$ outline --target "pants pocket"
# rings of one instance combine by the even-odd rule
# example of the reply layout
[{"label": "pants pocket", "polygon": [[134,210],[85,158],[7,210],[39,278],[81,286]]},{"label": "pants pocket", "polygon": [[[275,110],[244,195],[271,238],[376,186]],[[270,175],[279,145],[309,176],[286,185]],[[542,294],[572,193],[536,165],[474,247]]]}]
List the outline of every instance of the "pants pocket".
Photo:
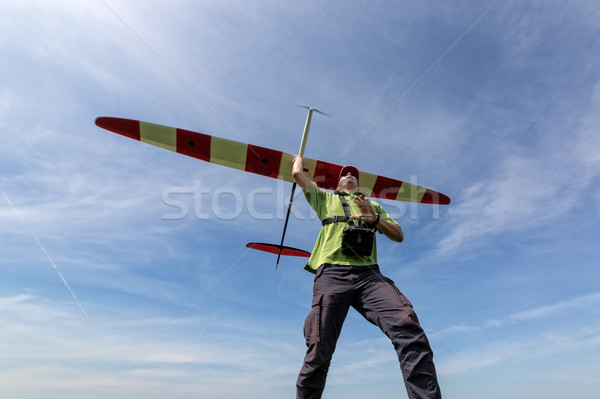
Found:
[{"label": "pants pocket", "polygon": [[316,343],[320,342],[322,304],[322,300],[323,294],[313,295],[311,310],[305,321],[304,328],[304,334],[306,341],[307,345]]},{"label": "pants pocket", "polygon": [[382,275],[382,277],[390,286],[394,291],[400,300],[403,305],[404,306],[408,306],[412,308],[413,308],[413,306],[409,299],[398,289],[393,280]]}]

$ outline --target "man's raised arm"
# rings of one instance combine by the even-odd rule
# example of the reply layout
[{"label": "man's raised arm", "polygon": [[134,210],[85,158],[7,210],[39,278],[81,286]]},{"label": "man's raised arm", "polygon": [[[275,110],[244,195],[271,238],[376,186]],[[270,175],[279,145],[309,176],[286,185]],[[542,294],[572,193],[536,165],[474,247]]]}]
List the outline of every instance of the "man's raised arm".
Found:
[{"label": "man's raised arm", "polygon": [[311,180],[307,177],[303,170],[304,164],[302,157],[299,156],[294,159],[293,163],[292,172],[294,178],[299,186],[302,188],[303,192],[306,192],[309,188],[311,184]]}]

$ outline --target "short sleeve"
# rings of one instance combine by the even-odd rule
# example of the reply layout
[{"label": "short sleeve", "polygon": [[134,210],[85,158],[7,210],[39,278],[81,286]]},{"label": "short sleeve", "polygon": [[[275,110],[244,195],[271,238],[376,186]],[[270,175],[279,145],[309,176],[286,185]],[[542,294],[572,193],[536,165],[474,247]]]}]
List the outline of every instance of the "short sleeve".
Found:
[{"label": "short sleeve", "polygon": [[324,218],[327,211],[326,206],[326,200],[327,192],[319,188],[318,187],[315,182],[311,182],[311,184],[307,191],[304,194],[305,198],[314,211],[315,211],[320,219]]}]

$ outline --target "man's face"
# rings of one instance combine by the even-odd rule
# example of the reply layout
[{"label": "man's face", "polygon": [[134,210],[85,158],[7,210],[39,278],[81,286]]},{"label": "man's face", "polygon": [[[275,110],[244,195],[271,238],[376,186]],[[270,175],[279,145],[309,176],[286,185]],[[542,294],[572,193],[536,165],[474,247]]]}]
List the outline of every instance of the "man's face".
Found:
[{"label": "man's face", "polygon": [[343,187],[345,184],[350,183],[355,187],[358,187],[358,179],[349,172],[346,175],[341,177],[339,183],[339,187]]}]

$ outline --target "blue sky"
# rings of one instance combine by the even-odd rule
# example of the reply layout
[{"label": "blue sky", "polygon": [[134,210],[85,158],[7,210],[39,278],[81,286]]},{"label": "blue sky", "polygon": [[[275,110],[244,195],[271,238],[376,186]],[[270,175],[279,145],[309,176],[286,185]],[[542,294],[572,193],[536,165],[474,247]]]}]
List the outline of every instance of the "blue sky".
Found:
[{"label": "blue sky", "polygon": [[[296,377],[305,351],[301,328],[310,305],[312,278],[299,258],[284,258],[276,272],[273,256],[245,249],[247,241],[278,241],[283,225],[283,212],[292,185],[195,160],[103,131],[93,124],[97,116],[118,116],[178,127],[290,152],[297,151],[307,111],[296,105],[311,105],[332,115],[314,117],[305,155],[434,188],[453,198],[449,208],[380,201],[402,225],[407,239],[400,245],[380,238],[380,266],[412,301],[430,337],[445,399],[597,397],[600,386],[600,273],[598,266],[600,147],[600,7],[596,1],[372,1],[368,2],[106,1],[0,1],[0,319],[0,392],[8,398],[278,398],[294,396]],[[341,336],[329,377],[325,398],[406,397],[393,347],[379,331],[351,311]],[[311,250],[320,225],[301,197],[296,198],[286,244]]]}]

